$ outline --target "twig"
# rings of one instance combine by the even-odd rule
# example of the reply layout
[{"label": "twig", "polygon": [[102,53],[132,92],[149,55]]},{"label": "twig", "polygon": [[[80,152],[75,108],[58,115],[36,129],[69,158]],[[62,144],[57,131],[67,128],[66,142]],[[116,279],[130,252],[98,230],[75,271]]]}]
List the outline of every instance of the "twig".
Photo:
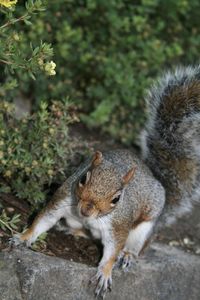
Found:
[{"label": "twig", "polygon": [[25,19],[28,15],[29,14],[26,14],[22,16],[17,19],[13,20],[14,21],[9,21],[3,25],[1,27],[0,25],[0,30],[5,28],[12,24],[14,24]]},{"label": "twig", "polygon": [[5,64],[10,65],[12,64],[12,62],[1,59],[0,58],[0,62]]},{"label": "twig", "polygon": [[6,228],[10,230],[12,234],[15,233],[16,233],[18,232],[13,229],[6,223],[2,220],[0,218],[0,223],[4,225]]}]

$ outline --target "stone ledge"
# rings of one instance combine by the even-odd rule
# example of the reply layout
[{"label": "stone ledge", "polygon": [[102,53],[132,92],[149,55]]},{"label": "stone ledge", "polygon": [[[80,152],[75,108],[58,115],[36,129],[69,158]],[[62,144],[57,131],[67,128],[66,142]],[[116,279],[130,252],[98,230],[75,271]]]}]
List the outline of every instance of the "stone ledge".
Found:
[{"label": "stone ledge", "polygon": [[[0,253],[0,282],[1,300],[86,300],[95,299],[93,293],[93,288],[88,288],[88,280],[95,274],[96,269],[82,264],[64,260],[59,258],[47,256],[43,254],[35,252],[25,248],[20,249],[15,249],[10,252]],[[113,287],[112,292],[108,294],[106,298],[110,300],[118,299],[137,300],[200,300],[200,260],[198,256],[192,255],[179,250],[175,248],[159,244],[153,244],[144,257],[137,261],[133,267],[127,272],[117,269],[113,273]]]}]

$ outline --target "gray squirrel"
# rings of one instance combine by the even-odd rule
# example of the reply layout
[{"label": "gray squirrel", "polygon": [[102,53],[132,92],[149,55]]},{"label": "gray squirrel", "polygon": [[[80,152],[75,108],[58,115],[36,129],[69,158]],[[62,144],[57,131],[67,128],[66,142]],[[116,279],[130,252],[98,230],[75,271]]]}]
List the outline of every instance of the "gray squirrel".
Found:
[{"label": "gray squirrel", "polygon": [[71,234],[86,236],[88,230],[94,238],[100,239],[103,245],[103,255],[98,267],[97,272],[91,281],[96,284],[95,295],[104,297],[107,290],[111,289],[112,279],[112,270],[117,259],[123,268],[129,267],[134,258],[139,256],[145,247],[157,223],[168,224],[173,222],[179,217],[191,210],[193,202],[199,200],[200,192],[199,184],[200,174],[200,66],[194,68],[190,67],[177,69],[173,72],[166,73],[150,90],[146,99],[149,110],[149,118],[142,136],[142,145],[143,159],[138,158],[135,154],[128,150],[115,150],[102,153],[98,151],[77,169],[56,192],[52,199],[36,218],[31,226],[23,233],[14,237],[14,243],[26,242],[30,246],[40,234],[48,230],[58,222],[60,218],[65,218]]}]

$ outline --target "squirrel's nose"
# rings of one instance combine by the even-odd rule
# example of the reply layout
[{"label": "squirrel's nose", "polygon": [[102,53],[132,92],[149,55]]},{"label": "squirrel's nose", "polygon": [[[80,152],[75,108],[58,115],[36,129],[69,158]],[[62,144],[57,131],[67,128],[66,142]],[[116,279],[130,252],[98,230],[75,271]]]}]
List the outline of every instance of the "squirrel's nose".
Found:
[{"label": "squirrel's nose", "polygon": [[88,210],[84,208],[81,208],[81,214],[86,217],[88,217],[90,215]]},{"label": "squirrel's nose", "polygon": [[80,211],[83,216],[87,217],[91,215],[91,209],[92,209],[94,205],[92,203],[88,203],[85,207],[81,207],[81,210]]}]

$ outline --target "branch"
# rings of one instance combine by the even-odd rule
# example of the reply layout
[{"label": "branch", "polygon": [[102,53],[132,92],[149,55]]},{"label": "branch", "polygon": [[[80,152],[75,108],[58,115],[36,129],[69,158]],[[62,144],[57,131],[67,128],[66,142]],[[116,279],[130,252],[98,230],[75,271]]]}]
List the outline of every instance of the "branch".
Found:
[{"label": "branch", "polygon": [[26,14],[20,17],[19,18],[12,21],[8,21],[8,22],[1,26],[0,25],[0,30],[5,28],[12,24],[14,24],[25,19],[28,15],[28,13],[26,13]]},{"label": "branch", "polygon": [[11,65],[12,63],[12,62],[1,59],[0,58],[0,63],[5,63],[3,64]]},{"label": "branch", "polygon": [[9,229],[12,234],[15,233],[17,233],[17,231],[11,228],[8,224],[9,223],[4,222],[1,218],[0,220],[0,224],[2,224],[8,229]]}]

